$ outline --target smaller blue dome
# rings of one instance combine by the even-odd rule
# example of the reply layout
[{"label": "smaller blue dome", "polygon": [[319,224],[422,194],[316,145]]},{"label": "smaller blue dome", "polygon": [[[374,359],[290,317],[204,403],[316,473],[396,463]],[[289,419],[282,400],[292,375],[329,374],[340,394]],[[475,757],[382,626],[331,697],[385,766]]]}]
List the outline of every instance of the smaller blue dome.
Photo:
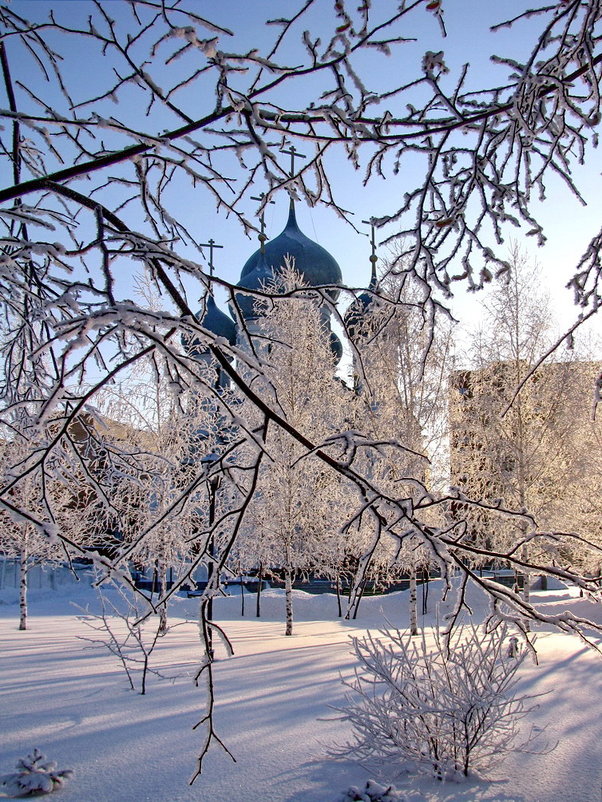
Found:
[{"label": "smaller blue dome", "polygon": [[208,293],[206,300],[206,307],[204,313],[201,318],[201,309],[196,316],[202,326],[217,335],[224,338],[232,345],[236,343],[236,328],[233,320],[218,308],[212,294]]},{"label": "smaller blue dome", "polygon": [[367,333],[370,327],[368,315],[370,307],[374,305],[375,299],[373,293],[376,289],[377,285],[376,268],[376,256],[373,254],[370,259],[371,263],[371,278],[369,286],[370,292],[363,292],[358,296],[354,300],[347,310],[344,319],[346,328],[352,340]]},{"label": "smaller blue dome", "polygon": [[[237,285],[239,287],[250,290],[264,290],[274,283],[275,275],[274,270],[268,265],[263,253],[259,251],[259,256],[252,270],[242,275]],[[235,300],[244,319],[248,321],[257,319],[263,316],[261,299],[258,297],[236,293]],[[232,313],[236,316],[237,310],[231,306]]]},{"label": "smaller blue dome", "polygon": [[[206,295],[204,307],[195,316],[199,323],[206,329],[210,331],[219,337],[222,337],[228,341],[230,345],[234,345],[236,341],[236,327],[234,321],[217,307],[213,296],[210,292]],[[207,352],[207,345],[198,339],[191,340],[191,338],[184,335],[182,338],[182,344],[188,351],[191,356],[195,357]]]}]

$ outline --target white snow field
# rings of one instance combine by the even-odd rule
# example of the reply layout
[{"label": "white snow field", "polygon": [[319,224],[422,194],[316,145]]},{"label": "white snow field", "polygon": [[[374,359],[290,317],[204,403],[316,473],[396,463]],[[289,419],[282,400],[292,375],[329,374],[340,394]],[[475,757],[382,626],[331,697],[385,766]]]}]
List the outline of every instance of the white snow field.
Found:
[{"label": "white snow field", "polygon": [[[128,689],[125,674],[105,649],[92,648],[77,637],[91,634],[70,603],[95,606],[95,594],[85,582],[32,592],[28,632],[19,632],[16,590],[0,590],[0,774],[12,772],[16,760],[38,748],[62,768],[75,769],[75,776],[51,798],[74,802],[317,802],[335,802],[350,785],[364,786],[368,777],[392,782],[408,801],[519,802],[602,802],[602,657],[573,636],[540,631],[537,640],[539,664],[524,662],[518,691],[545,694],[524,726],[547,727],[546,740],[557,748],[545,754],[513,754],[485,778],[470,778],[462,784],[442,783],[401,772],[384,775],[351,762],[329,759],[326,747],[346,741],[346,723],[335,720],[329,706],[342,702],[341,674],[348,677],[354,668],[348,636],[383,626],[385,617],[400,628],[407,625],[407,594],[401,593],[363,599],[356,622],[343,622],[336,617],[336,598],[295,592],[295,635],[287,638],[283,633],[284,598],[281,591],[264,591],[261,619],[255,618],[251,595],[246,597],[246,617],[240,617],[240,596],[217,601],[216,616],[232,639],[235,655],[228,659],[220,646],[215,667],[217,703],[215,715],[218,734],[236,758],[236,764],[217,746],[211,748],[200,779],[188,786],[202,733],[191,729],[204,711],[205,688],[195,688],[191,679],[200,656],[197,628],[192,621],[170,631],[160,642],[154,662],[175,678],[172,682],[151,677],[146,697]],[[602,621],[602,608],[565,588],[533,594],[546,612],[559,612],[569,608],[591,620]],[[184,599],[171,607],[170,621],[195,617],[197,599]],[[474,614],[482,617],[486,606],[474,597]],[[434,616],[426,616],[422,623],[432,627]],[[436,594],[433,586],[429,597],[433,605]]]}]

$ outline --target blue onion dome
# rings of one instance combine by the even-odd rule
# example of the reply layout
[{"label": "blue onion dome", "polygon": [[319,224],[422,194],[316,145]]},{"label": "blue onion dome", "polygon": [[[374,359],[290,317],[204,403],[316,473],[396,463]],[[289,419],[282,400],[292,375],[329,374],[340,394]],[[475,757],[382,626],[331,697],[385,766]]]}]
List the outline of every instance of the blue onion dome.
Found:
[{"label": "blue onion dome", "polygon": [[344,317],[345,327],[351,338],[353,340],[362,335],[365,325],[368,312],[373,300],[373,296],[365,292],[359,295],[348,308]]},{"label": "blue onion dome", "polygon": [[343,353],[343,347],[340,339],[334,332],[330,331],[329,334],[329,346],[334,358],[335,364],[339,363],[342,357]]},{"label": "blue onion dome", "polygon": [[[209,291],[206,296],[204,305],[195,316],[202,327],[210,331],[217,336],[226,339],[230,345],[234,345],[236,341],[236,327],[234,321],[227,315],[218,308],[212,295]],[[207,344],[198,339],[193,339],[183,334],[182,339],[183,345],[191,356],[195,357],[207,352]]]},{"label": "blue onion dome", "polygon": [[373,293],[377,288],[376,265],[377,258],[374,254],[370,257],[371,265],[371,277],[369,288],[372,292],[364,292],[357,296],[346,312],[344,320],[347,331],[351,339],[355,340],[370,333],[371,329],[369,319],[370,307],[374,305],[375,299]]},{"label": "blue onion dome", "polygon": [[[310,239],[299,229],[296,219],[294,205],[291,200],[289,215],[287,223],[280,235],[264,244],[264,255],[260,248],[249,258],[242,269],[240,286],[249,286],[242,281],[254,272],[263,255],[267,264],[271,267],[276,274],[283,268],[287,254],[294,259],[294,268],[302,277],[304,282],[309,286],[334,285],[342,283],[342,275],[340,267],[334,258],[321,246]],[[333,301],[338,297],[339,291],[333,290],[328,292]]]},{"label": "blue onion dome", "polygon": [[[263,253],[258,251],[259,256],[253,269],[242,275],[240,280],[236,286],[250,290],[265,290],[273,284],[275,276],[274,271],[268,264]],[[262,305],[261,298],[239,293],[235,293],[235,299],[239,309],[231,304],[231,311],[236,318],[239,310],[245,320],[248,321],[256,320],[263,316]]]}]

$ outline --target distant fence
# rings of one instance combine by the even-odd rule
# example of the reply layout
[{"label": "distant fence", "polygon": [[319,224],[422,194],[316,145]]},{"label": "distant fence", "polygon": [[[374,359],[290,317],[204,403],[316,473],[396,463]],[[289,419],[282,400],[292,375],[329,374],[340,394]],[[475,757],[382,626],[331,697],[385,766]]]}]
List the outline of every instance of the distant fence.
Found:
[{"label": "distant fence", "polygon": [[[42,563],[31,567],[28,571],[28,586],[30,590],[37,590],[46,589],[55,590],[66,585],[72,584],[77,581],[74,575],[74,569],[81,580],[89,571],[87,566],[75,565],[73,569],[63,563]],[[15,589],[19,587],[19,560],[10,558],[0,558],[0,590]]]}]

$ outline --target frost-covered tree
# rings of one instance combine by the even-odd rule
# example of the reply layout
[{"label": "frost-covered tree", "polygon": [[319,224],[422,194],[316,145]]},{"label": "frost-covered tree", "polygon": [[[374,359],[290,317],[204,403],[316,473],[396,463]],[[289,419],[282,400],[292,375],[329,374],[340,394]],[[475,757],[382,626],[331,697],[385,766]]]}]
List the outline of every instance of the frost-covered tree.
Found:
[{"label": "frost-covered tree", "polygon": [[[485,560],[489,551],[503,552],[513,547],[520,551],[522,561],[529,563],[529,551],[542,547],[561,564],[566,564],[568,553],[579,547],[580,541],[564,542],[561,536],[546,541],[532,536],[537,532],[575,532],[585,537],[595,533],[599,544],[599,522],[594,518],[585,525],[578,511],[583,508],[583,486],[598,496],[596,468],[588,456],[597,427],[591,419],[591,389],[600,366],[578,360],[573,352],[556,350],[554,359],[533,372],[552,342],[549,306],[540,289],[540,272],[515,252],[512,259],[513,270],[507,280],[493,291],[485,307],[485,319],[473,337],[474,369],[457,372],[452,390],[452,480],[462,491],[530,514],[514,521],[484,512],[468,513],[471,525],[468,537],[482,545]],[[528,598],[528,577],[525,578],[525,593]],[[590,549],[590,560],[599,563]]]},{"label": "frost-covered tree", "polygon": [[[267,458],[263,464],[245,525],[245,535],[239,545],[239,554],[251,570],[263,564],[264,570],[284,579],[286,600],[286,635],[293,635],[293,583],[296,577],[313,572],[326,573],[341,557],[343,491],[340,477],[315,456],[309,454],[289,433],[272,426],[266,438]],[[311,436],[332,453],[340,453],[341,446],[337,439],[344,428],[345,416],[354,400],[352,392],[335,376],[337,359],[330,346],[330,331],[318,298],[306,290],[304,294],[288,299],[282,298],[260,313],[252,340],[262,362],[262,371],[250,380],[262,396],[276,406],[289,423],[306,436]],[[301,277],[289,266],[285,266],[278,279],[280,291],[285,293],[304,286]]]},{"label": "frost-covered tree", "polygon": [[[416,290],[406,287],[400,278],[391,274],[389,263],[382,267],[380,295],[397,303],[392,308],[366,292],[356,300],[346,315],[354,346],[358,349],[356,385],[358,393],[355,428],[370,433],[375,445],[366,452],[366,471],[388,484],[391,493],[399,492],[411,499],[416,510],[422,505],[429,510],[432,490],[442,482],[441,470],[446,443],[446,418],[447,374],[450,368],[451,352],[450,326],[442,324],[434,331],[424,313],[421,294]],[[417,572],[439,562],[415,526],[390,527],[391,542],[388,556],[380,555],[388,564],[388,574],[393,579],[400,570],[410,578],[410,629],[414,635],[417,631]],[[436,512],[427,511],[421,520],[434,526],[441,523]],[[378,287],[376,272],[374,268],[371,287]],[[378,562],[379,554],[377,549],[371,559]],[[389,439],[392,432],[396,439]]]},{"label": "frost-covered tree", "polygon": [[[242,460],[236,452],[241,443],[237,428],[224,412],[237,401],[228,387],[219,385],[217,368],[213,360],[199,360],[191,343],[185,343],[186,358],[198,362],[195,367],[207,382],[191,390],[174,392],[166,362],[153,358],[137,365],[137,371],[118,387],[105,388],[102,397],[102,409],[119,442],[119,447],[130,455],[129,469],[116,476],[112,503],[104,526],[115,533],[113,540],[115,559],[143,571],[151,580],[150,595],[157,594],[157,606],[165,628],[168,600],[178,588],[209,579],[213,593],[218,593],[224,569],[232,570],[220,557],[231,533],[230,514],[240,500],[240,491],[230,472],[235,466],[244,474]],[[229,460],[227,469],[222,469],[221,459]]]},{"label": "frost-covered tree", "polygon": [[[19,630],[26,630],[28,617],[28,581],[30,570],[35,567],[61,558],[62,550],[59,543],[39,533],[36,527],[29,525],[25,520],[17,521],[3,511],[0,515],[0,549],[5,557],[13,557],[18,561],[19,601]],[[22,486],[22,491],[25,495],[22,501],[35,508],[36,504],[34,498],[28,498],[30,493],[39,500],[41,494],[39,487],[37,491],[29,482]]]},{"label": "frost-covered tree", "polygon": [[[602,545],[602,489],[601,485],[602,469],[602,431],[600,417],[586,413],[591,406],[591,383],[595,382],[600,370],[600,363],[587,360],[572,364],[569,378],[571,390],[575,392],[577,414],[566,436],[570,459],[568,463],[570,483],[566,496],[555,495],[551,509],[547,510],[544,523],[551,529],[578,533],[584,540],[562,541],[562,557],[571,565],[593,576],[602,576],[602,561],[599,549]],[[598,546],[598,550],[592,549],[588,544],[592,542]]]},{"label": "frost-covered tree", "polygon": [[[48,461],[43,474],[32,473],[23,481],[13,485],[16,465],[21,465],[28,457],[27,445],[19,440],[5,439],[0,450],[0,468],[5,483],[13,488],[9,496],[12,505],[27,509],[37,516],[47,518],[48,523],[43,530],[28,516],[0,508],[0,554],[17,559],[19,568],[19,630],[27,630],[29,573],[34,567],[70,559],[70,551],[65,547],[66,542],[82,551],[93,544],[94,519],[98,509],[97,498],[85,484],[81,487],[82,473],[68,464],[65,453]],[[79,428],[74,425],[70,434],[77,452],[81,447],[79,440]]]}]

